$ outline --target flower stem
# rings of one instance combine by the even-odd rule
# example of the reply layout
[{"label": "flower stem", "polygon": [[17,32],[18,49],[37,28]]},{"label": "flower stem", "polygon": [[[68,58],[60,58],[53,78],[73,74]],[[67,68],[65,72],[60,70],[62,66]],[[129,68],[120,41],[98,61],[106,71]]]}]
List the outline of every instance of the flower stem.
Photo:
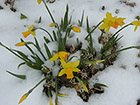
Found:
[{"label": "flower stem", "polygon": [[132,49],[133,48],[140,49],[140,46],[129,46],[131,47],[127,47],[116,51],[104,57],[104,59],[107,59],[112,56],[116,54],[125,50]]},{"label": "flower stem", "polygon": [[55,22],[55,21],[49,9],[44,0],[42,0],[50,16],[53,22],[54,24]]},{"label": "flower stem", "polygon": [[117,34],[122,30],[130,25],[132,25],[132,23],[130,23],[124,26],[115,33],[112,35],[115,36]]},{"label": "flower stem", "polygon": [[[91,33],[93,33],[96,28],[103,22],[103,20],[99,22],[90,32]],[[90,35],[88,34],[85,39],[86,41],[87,39]]]},{"label": "flower stem", "polygon": [[39,29],[44,31],[48,34],[52,41],[54,41],[51,35],[48,31],[43,28],[39,27],[38,27],[33,30]]}]

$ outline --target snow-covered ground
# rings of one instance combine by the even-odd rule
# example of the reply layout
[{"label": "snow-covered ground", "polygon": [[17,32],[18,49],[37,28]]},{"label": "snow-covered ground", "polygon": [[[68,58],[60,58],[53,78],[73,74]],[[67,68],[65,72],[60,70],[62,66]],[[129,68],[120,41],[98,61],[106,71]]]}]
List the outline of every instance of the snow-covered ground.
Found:
[{"label": "snow-covered ground", "polygon": [[[64,105],[125,105],[136,105],[137,101],[140,97],[140,68],[134,66],[136,65],[140,66],[140,59],[138,56],[139,51],[135,49],[131,49],[120,53],[117,58],[113,65],[107,68],[102,72],[98,73],[96,76],[96,81],[106,84],[110,88],[105,88],[105,92],[102,94],[95,94],[90,97],[88,102],[83,102],[81,98],[77,95],[75,90],[63,87],[61,91],[62,93],[69,94],[69,97],[63,98],[59,98],[59,102],[60,102]],[[53,29],[49,27],[51,20],[42,2],[39,6],[36,0],[16,0],[14,6],[17,11],[13,13],[9,8],[9,4],[7,7],[4,3],[5,0],[0,0],[0,6],[4,7],[4,9],[0,10],[0,41],[7,46],[18,49],[22,49],[26,51],[23,47],[15,47],[16,43],[20,42],[20,38],[22,38],[27,41],[28,40],[33,40],[33,36],[30,36],[25,39],[21,33],[27,30],[23,25],[32,25],[32,24],[43,27],[51,31]],[[129,4],[135,2],[137,6],[131,7],[120,2],[120,0],[56,0],[56,2],[52,4],[48,4],[48,5],[54,16],[56,21],[60,23],[60,19],[64,16],[65,8],[66,4],[68,4],[70,8],[70,15],[72,15],[72,22],[76,24],[79,18],[80,20],[83,9],[85,12],[85,17],[88,16],[91,28],[94,24],[95,25],[105,17],[106,12],[110,12],[113,16],[117,15],[119,17],[126,17],[125,23],[129,23],[136,20],[135,16],[140,16],[140,0],[128,0]],[[43,78],[40,72],[33,70],[26,66],[22,66],[18,71],[17,66],[22,61],[7,51],[7,50],[0,46],[0,105],[17,105],[20,98],[25,93]],[[127,47],[133,45],[140,45],[140,28],[134,33],[134,26],[130,26],[123,30],[120,34],[125,36],[118,43],[119,47]],[[35,89],[30,95],[21,105],[49,105],[49,100],[46,96],[42,91],[43,87],[42,88],[43,83]],[[10,75],[6,72],[7,70],[19,74],[23,74],[27,75],[27,80],[22,80],[18,79]],[[45,33],[41,31],[37,31],[37,36],[36,34],[37,39],[41,42]],[[24,14],[29,18],[21,20],[20,17],[20,13]],[[34,22],[39,19],[40,15],[42,18],[42,23],[38,24]],[[118,14],[115,13],[116,9],[120,10]],[[53,95],[52,100],[54,104],[55,98]],[[111,29],[110,32],[115,32],[115,29]],[[105,10],[102,10],[102,6],[105,6]],[[86,21],[84,19],[84,27]]]}]

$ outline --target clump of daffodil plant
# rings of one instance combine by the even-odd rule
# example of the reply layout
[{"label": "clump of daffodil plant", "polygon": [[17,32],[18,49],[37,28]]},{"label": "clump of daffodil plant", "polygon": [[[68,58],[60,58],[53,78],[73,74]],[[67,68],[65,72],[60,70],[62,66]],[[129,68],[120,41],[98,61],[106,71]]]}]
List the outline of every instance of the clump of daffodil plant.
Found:
[{"label": "clump of daffodil plant", "polygon": [[[99,83],[95,83],[93,84],[89,83],[89,79],[90,79],[99,71],[103,70],[110,65],[111,65],[116,58],[118,53],[132,48],[140,49],[140,46],[132,46],[121,49],[117,49],[117,42],[123,37],[119,35],[121,30],[125,29],[126,27],[134,25],[135,27],[134,32],[140,25],[140,21],[134,21],[130,23],[125,25],[124,21],[126,18],[119,17],[115,16],[114,17],[108,12],[106,13],[106,17],[93,27],[90,27],[88,17],[86,19],[86,25],[85,30],[87,31],[87,35],[85,35],[85,41],[87,41],[88,45],[86,49],[82,49],[82,43],[78,38],[77,40],[78,46],[72,46],[74,45],[68,46],[67,41],[71,36],[71,32],[77,33],[81,34],[81,30],[79,27],[83,27],[84,11],[83,11],[81,20],[79,20],[79,26],[77,26],[71,23],[72,17],[73,16],[69,17],[69,8],[67,4],[66,9],[63,19],[62,17],[59,25],[55,20],[45,1],[46,0],[37,0],[38,4],[43,3],[45,6],[52,21],[49,26],[56,29],[52,31],[52,35],[48,30],[41,27],[37,27],[33,25],[27,26],[28,30],[22,33],[24,38],[26,38],[30,35],[33,35],[35,41],[24,41],[23,39],[19,39],[22,41],[14,45],[17,46],[25,46],[31,54],[28,55],[22,51],[16,50],[8,47],[1,43],[0,44],[2,46],[19,58],[24,61],[18,65],[18,70],[22,65],[26,65],[35,70],[39,71],[43,74],[44,78],[40,81],[32,88],[23,95],[19,101],[19,104],[23,102],[30,94],[34,89],[44,81],[46,82],[43,86],[43,90],[49,98],[50,105],[53,105],[52,99],[52,91],[55,92],[55,105],[57,105],[61,102],[58,101],[58,96],[63,97],[69,96],[66,94],[61,94],[59,91],[63,85],[70,88],[75,88],[77,95],[81,97],[84,101],[88,101],[90,95],[96,93],[103,93],[104,91],[103,87],[107,87],[109,86]],[[44,48],[41,47],[36,37],[36,30],[41,30],[47,33],[44,37]],[[98,31],[99,37],[98,41],[102,46],[100,51],[96,51],[96,49],[93,43],[93,35],[95,30],[100,30]],[[51,51],[48,44],[51,42],[56,42],[58,47],[55,51]],[[71,57],[72,53],[75,53],[76,51],[80,51],[80,58],[74,61],[72,60],[75,56]],[[26,75],[21,75],[15,74],[9,71],[6,71],[10,74],[18,78],[22,79],[26,79]],[[117,30],[115,33],[110,34],[109,31],[111,27]],[[59,69],[57,75],[53,75],[53,72],[56,71],[55,65]],[[51,62],[52,66],[45,65],[45,62]],[[39,23],[42,21],[40,17]],[[70,50],[71,46],[74,50]],[[45,49],[45,51],[41,49]]]}]

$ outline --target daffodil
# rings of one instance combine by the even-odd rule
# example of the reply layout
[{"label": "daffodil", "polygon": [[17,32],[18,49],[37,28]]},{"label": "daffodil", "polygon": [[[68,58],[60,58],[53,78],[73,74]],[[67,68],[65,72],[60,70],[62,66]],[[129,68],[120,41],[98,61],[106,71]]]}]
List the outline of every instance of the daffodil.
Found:
[{"label": "daffodil", "polygon": [[67,59],[68,57],[68,55],[71,55],[69,53],[64,51],[61,51],[57,53],[50,59],[50,61],[54,61],[58,59],[58,58],[63,59]]},{"label": "daffodil", "polygon": [[80,61],[78,60],[74,62],[69,61],[67,64],[64,60],[60,60],[61,63],[63,68],[59,73],[58,76],[63,76],[61,75],[65,74],[68,76],[65,78],[70,79],[72,79],[74,77],[73,72],[78,72],[81,70],[76,67],[79,65]]},{"label": "daffodil", "polygon": [[106,29],[106,34],[109,30],[111,26],[112,27],[116,29],[118,28],[119,23],[116,22],[117,16],[113,17],[112,16],[108,11],[106,14],[106,18],[104,18],[104,23],[98,28],[101,29]]},{"label": "daffodil", "polygon": [[38,4],[40,4],[42,0],[37,0]]},{"label": "daffodil", "polygon": [[31,34],[35,37],[36,34],[34,30],[32,29],[34,29],[34,25],[33,25],[29,27],[27,25],[28,31],[24,32],[22,32],[22,33],[25,38]]},{"label": "daffodil", "polygon": [[138,27],[139,25],[140,27],[140,19],[139,21],[135,21],[131,22],[134,26],[135,24],[135,28],[134,31],[136,31]]},{"label": "daffodil", "polygon": [[75,32],[80,33],[81,31],[81,29],[77,27],[73,27],[72,30]]},{"label": "daffodil", "polygon": [[125,24],[123,21],[127,18],[122,18],[120,17],[116,19],[116,22],[121,26]]},{"label": "daffodil", "polygon": [[20,100],[18,104],[22,103],[27,97],[28,97],[29,93],[27,93],[23,95]]}]

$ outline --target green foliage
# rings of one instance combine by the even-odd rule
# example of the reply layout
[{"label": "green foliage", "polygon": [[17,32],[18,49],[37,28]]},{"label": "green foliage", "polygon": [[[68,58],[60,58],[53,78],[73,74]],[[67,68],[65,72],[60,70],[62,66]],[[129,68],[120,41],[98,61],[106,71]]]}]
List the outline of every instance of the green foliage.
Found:
[{"label": "green foliage", "polygon": [[24,75],[15,74],[9,71],[5,71],[7,72],[13,76],[20,79],[24,79],[22,80],[26,79],[26,76]]},{"label": "green foliage", "polygon": [[27,19],[27,15],[26,17],[25,15],[21,13],[20,15],[20,19]]}]

